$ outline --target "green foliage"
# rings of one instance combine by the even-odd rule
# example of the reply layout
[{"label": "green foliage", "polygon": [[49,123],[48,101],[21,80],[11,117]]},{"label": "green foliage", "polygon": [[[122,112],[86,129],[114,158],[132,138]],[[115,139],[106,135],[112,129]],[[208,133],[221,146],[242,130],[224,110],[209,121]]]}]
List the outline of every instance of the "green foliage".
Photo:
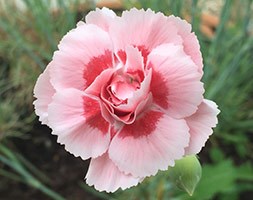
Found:
[{"label": "green foliage", "polygon": [[[239,199],[238,193],[239,195],[240,190],[244,190],[244,188],[238,188],[237,182],[235,181],[238,181],[242,178],[240,173],[242,169],[239,167],[240,168],[235,167],[231,160],[224,160],[216,164],[203,166],[203,171],[201,180],[192,197],[185,195],[180,196],[180,199],[191,200],[199,199],[203,200],[208,199],[213,199],[214,197],[218,197],[223,200],[224,199],[228,196],[233,196],[235,200],[236,199]],[[241,167],[245,170],[244,173],[252,179],[253,168],[248,165],[244,165]],[[251,184],[252,189],[253,188],[253,184]]]},{"label": "green foliage", "polygon": [[[35,167],[21,155],[19,153],[11,151],[11,150],[2,144],[0,144],[0,162],[1,162],[7,166],[12,170],[15,172],[10,172],[10,170],[0,169],[0,175],[1,175],[18,182],[23,182],[39,190],[47,195],[53,199],[58,200],[64,200],[64,198],[60,196],[60,195],[50,189],[42,183],[42,181],[49,182],[48,178],[43,174]],[[32,173],[36,174],[37,178],[32,174]],[[39,178],[42,180],[40,182]]]},{"label": "green foliage", "polygon": [[80,5],[78,1],[74,1],[71,9],[67,9],[70,5],[65,1],[57,0],[58,10],[52,11],[53,1],[47,0],[22,0],[23,3],[28,12],[20,10],[10,1],[4,1],[4,6],[0,8],[1,17],[0,24],[0,62],[1,66],[0,71],[0,112],[1,110],[0,120],[1,124],[0,129],[0,138],[19,134],[28,132],[32,127],[32,122],[35,118],[32,105],[33,97],[32,93],[35,82],[38,76],[50,61],[53,53],[56,50],[58,42],[64,34],[74,27],[77,19],[77,14],[78,6]]},{"label": "green foliage", "polygon": [[[219,124],[207,147],[208,151],[200,153],[200,161],[204,159],[202,177],[192,197],[175,188],[171,183],[168,172],[159,172],[157,176],[148,178],[141,184],[131,189],[113,194],[99,193],[82,182],[79,186],[101,199],[133,199],[144,200],[164,199],[181,200],[194,199],[198,200],[210,199],[233,200],[240,199],[243,192],[253,191],[253,176],[252,157],[253,147],[252,143],[253,125],[253,81],[252,54],[253,50],[252,9],[252,0],[238,1],[225,0],[220,16],[220,21],[213,38],[208,38],[200,31],[201,15],[201,9],[198,5],[200,0],[157,0],[125,0],[125,7],[129,8],[135,6],[139,8],[150,8],[156,11],[161,11],[166,14],[172,14],[183,17],[187,14],[191,16],[193,29],[199,38],[204,60],[204,75],[203,80],[206,90],[205,96],[217,102],[221,111],[219,118]],[[28,11],[19,11],[10,1],[6,1],[5,6],[0,8],[0,129],[0,166],[4,166],[0,171],[0,175],[16,182],[23,182],[42,191],[53,199],[63,199],[47,186],[49,182],[47,176],[42,174],[39,170],[23,156],[15,151],[13,145],[3,145],[12,143],[12,136],[18,136],[22,138],[30,137],[34,123],[36,119],[34,113],[32,104],[33,98],[32,91],[37,78],[50,60],[57,44],[63,35],[71,29],[80,18],[77,12],[79,8],[89,8],[94,5],[88,0],[84,6],[77,0],[70,6],[68,1],[57,0],[58,9],[51,11],[52,1],[48,0],[22,0]],[[82,9],[82,13],[87,11]]]}]

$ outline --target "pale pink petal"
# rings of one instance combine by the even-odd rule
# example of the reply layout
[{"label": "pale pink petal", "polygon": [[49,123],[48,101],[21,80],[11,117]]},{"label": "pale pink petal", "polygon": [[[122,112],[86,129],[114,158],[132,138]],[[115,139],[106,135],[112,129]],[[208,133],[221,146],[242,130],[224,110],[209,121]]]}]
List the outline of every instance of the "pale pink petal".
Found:
[{"label": "pale pink petal", "polygon": [[[107,110],[113,118],[117,120],[119,122],[123,122],[123,124],[132,124],[141,112],[144,112],[146,108],[148,108],[152,103],[152,94],[150,93],[146,96],[148,97],[143,98],[132,111],[125,111],[126,113],[127,114],[123,115],[124,111],[115,109],[116,110],[115,113],[110,113],[109,111],[111,110]],[[120,112],[121,114],[122,115],[117,115],[117,112]],[[108,116],[107,118],[109,118]],[[105,113],[106,115],[106,112]]]},{"label": "pale pink petal", "polygon": [[115,18],[111,25],[109,29],[110,34],[114,44],[115,51],[121,50],[125,50],[126,45],[132,45],[136,47],[141,47],[142,49],[146,49],[151,50],[157,46],[164,43],[168,43],[181,44],[183,39],[177,34],[177,29],[175,28],[173,23],[168,21],[166,17],[161,13],[155,13],[149,9],[146,11],[134,8],[128,11],[124,11],[121,18]]},{"label": "pale pink petal", "polygon": [[101,92],[102,87],[106,85],[115,71],[115,69],[111,68],[109,69],[107,69],[102,72],[101,73],[98,77],[95,78],[95,79],[87,89],[86,87],[85,93],[99,97]]},{"label": "pale pink petal", "polygon": [[140,71],[140,73],[142,72],[143,74],[144,67],[143,58],[141,53],[138,49],[131,46],[127,46],[126,49],[126,62],[125,66],[126,68],[126,72],[131,73]]},{"label": "pale pink petal", "polygon": [[203,71],[203,64],[202,55],[200,50],[200,46],[197,38],[195,34],[196,33],[191,32],[192,30],[191,26],[187,21],[183,20],[178,17],[173,16],[169,16],[168,21],[169,21],[175,24],[175,25],[178,30],[178,34],[182,37],[183,41],[184,51],[185,51],[187,55],[189,55],[198,67],[198,70],[202,75]]},{"label": "pale pink petal", "polygon": [[132,174],[135,177],[144,177],[154,175],[156,174],[158,170],[166,170],[168,166],[173,166],[176,159],[181,159],[185,152],[184,149],[188,144],[189,140],[189,129],[185,121],[174,119],[158,111],[146,111],[142,116],[139,116],[133,124],[125,125],[119,133],[113,138],[109,148],[109,156],[119,169],[121,171]]},{"label": "pale pink petal", "polygon": [[90,157],[96,157],[101,155],[107,150],[110,140],[109,129],[109,125],[104,119],[101,115],[99,103],[95,100],[92,99],[87,96],[81,91],[74,89],[65,89],[55,94],[52,102],[49,106],[48,112],[49,114],[49,124],[52,130],[53,130],[52,134],[58,135],[58,142],[65,145],[66,150],[75,155],[75,156],[79,156],[83,159],[87,159]]},{"label": "pale pink petal", "polygon": [[[99,99],[100,97],[102,88],[106,85],[115,71],[115,69],[107,69],[103,71],[94,81],[84,92],[95,97]],[[111,124],[115,121],[109,112],[103,104],[102,102],[101,104],[101,113],[104,118]]]},{"label": "pale pink petal", "polygon": [[89,186],[90,186],[94,185],[95,189],[99,191],[114,192],[118,189],[120,188],[124,190],[133,186],[135,186],[143,179],[139,178],[135,178],[131,175],[127,175],[120,171],[117,167],[108,156],[108,153],[106,153],[101,156],[97,158],[93,159],[91,159],[91,161],[86,177],[86,181]]},{"label": "pale pink petal", "polygon": [[78,21],[76,25],[77,27],[80,26],[85,25],[87,24],[83,21]]},{"label": "pale pink petal", "polygon": [[39,119],[42,123],[43,124],[47,124],[48,122],[48,105],[51,103],[52,99],[53,94],[54,96],[55,90],[52,85],[51,86],[49,73],[50,63],[45,70],[39,77],[35,85],[34,90],[34,97],[37,98],[33,103],[35,108],[35,112],[38,117],[39,115]]},{"label": "pale pink petal", "polygon": [[50,68],[51,81],[56,90],[60,90],[72,87],[81,90],[87,88],[102,71],[113,66],[113,61],[112,46],[110,38],[108,34],[104,31],[98,27],[94,25],[80,25],[65,35],[59,45],[59,50],[54,53],[51,70]]},{"label": "pale pink petal", "polygon": [[212,128],[215,127],[218,122],[217,116],[220,111],[219,110],[214,102],[209,100],[204,99],[203,101],[198,108],[198,109],[195,114],[191,116],[186,118],[186,121],[190,129],[190,140],[189,145],[186,149],[186,154],[195,154],[199,153],[201,149],[205,144],[205,143],[209,137],[213,132]]},{"label": "pale pink petal", "polygon": [[85,20],[87,24],[94,24],[98,26],[108,32],[109,27],[111,22],[117,17],[115,13],[111,10],[107,8],[103,7],[105,8],[100,9],[98,8],[97,7],[95,11],[88,12],[90,13],[86,15]]},{"label": "pale pink petal", "polygon": [[202,102],[204,90],[202,82],[200,81],[201,75],[197,70],[197,68],[195,64],[190,57],[185,54],[181,45],[165,44],[159,46],[153,50],[150,54],[148,58],[148,66],[153,69],[153,74],[151,84],[151,90],[155,104],[159,106],[169,115],[176,118],[183,118],[192,114],[197,110],[198,105]]}]

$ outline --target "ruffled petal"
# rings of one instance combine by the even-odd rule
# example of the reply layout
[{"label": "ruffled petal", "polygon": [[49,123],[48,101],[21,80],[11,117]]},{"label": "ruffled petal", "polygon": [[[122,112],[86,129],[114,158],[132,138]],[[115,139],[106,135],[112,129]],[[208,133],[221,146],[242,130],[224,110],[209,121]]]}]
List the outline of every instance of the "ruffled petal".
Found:
[{"label": "ruffled petal", "polygon": [[104,7],[105,8],[100,9],[98,8],[97,7],[95,11],[88,12],[90,13],[86,15],[85,20],[87,24],[94,24],[98,26],[108,32],[110,24],[117,16],[116,15],[113,11],[109,9]]},{"label": "ruffled petal", "polygon": [[136,117],[142,110],[149,103],[152,98],[152,96],[149,91],[151,78],[152,74],[152,70],[149,70],[148,74],[140,85],[140,88],[133,92],[133,95],[129,98],[127,99],[127,103],[125,104],[121,104],[117,106],[113,105],[108,99],[108,95],[106,94],[105,89],[103,91],[101,95],[102,100],[105,102],[105,106],[110,114],[116,119],[124,123],[129,124],[133,123]]},{"label": "ruffled petal", "polygon": [[113,59],[112,46],[110,38],[107,32],[98,27],[94,25],[79,25],[78,27],[72,30],[67,34],[63,38],[59,45],[59,50],[54,53],[51,70],[50,68],[51,81],[56,90],[60,90],[68,88],[75,88],[81,90],[83,90],[89,86],[100,73],[104,70],[113,66]]},{"label": "ruffled petal", "polygon": [[86,87],[85,93],[98,97],[100,96],[101,91],[102,87],[106,85],[111,78],[113,74],[115,71],[115,69],[107,69],[105,70],[97,77],[96,78],[91,84],[87,89]]},{"label": "ruffled petal", "polygon": [[143,62],[143,58],[141,53],[138,49],[131,46],[127,46],[126,49],[126,63],[125,68],[126,66],[126,72],[131,73],[139,73],[136,75],[143,73],[144,67]]},{"label": "ruffled petal", "polygon": [[132,124],[124,126],[114,138],[113,138],[109,148],[109,156],[119,169],[121,171],[132,174],[135,177],[144,177],[156,174],[158,170],[166,170],[168,166],[173,166],[176,159],[181,159],[185,152],[184,149],[188,144],[189,140],[189,128],[184,120],[176,120],[158,111],[149,110],[145,113]]},{"label": "ruffled petal", "polygon": [[121,110],[131,111],[135,110],[136,106],[143,100],[148,96],[150,88],[151,77],[152,75],[152,71],[150,70],[151,71],[147,72],[146,76],[143,81],[140,85],[140,88],[133,92],[133,93],[132,97],[128,98],[128,103],[126,104],[119,105],[117,108]]},{"label": "ruffled petal", "polygon": [[190,130],[190,140],[189,145],[186,149],[186,154],[195,154],[199,153],[202,148],[209,137],[213,132],[212,128],[214,128],[218,122],[217,116],[220,111],[219,110],[214,102],[209,100],[204,99],[203,101],[198,108],[198,109],[195,114],[191,116],[186,118],[187,125],[189,126]]},{"label": "ruffled petal", "polygon": [[33,103],[35,108],[35,112],[38,117],[39,115],[39,119],[42,123],[43,124],[47,124],[48,122],[48,106],[51,102],[52,101],[52,97],[55,93],[55,89],[53,87],[50,82],[50,78],[49,73],[50,63],[45,70],[39,77],[35,85],[34,90],[34,97],[37,98]]},{"label": "ruffled petal", "polygon": [[204,92],[203,83],[200,81],[201,75],[197,70],[196,64],[192,61],[190,57],[185,54],[181,45],[165,44],[159,46],[153,50],[150,54],[148,58],[148,66],[153,69],[153,72],[151,84],[151,90],[153,97],[155,105],[156,104],[161,108],[169,115],[175,118],[183,118],[191,115],[197,110],[198,106],[202,101]]},{"label": "ruffled petal", "polygon": [[93,186],[99,191],[114,192],[118,189],[120,188],[124,190],[133,186],[135,186],[143,179],[139,178],[134,178],[131,174],[127,175],[120,171],[117,167],[108,156],[108,153],[106,153],[101,156],[97,158],[93,159],[91,159],[91,161],[86,177],[86,181],[89,186],[95,185]]},{"label": "ruffled petal", "polygon": [[177,30],[178,30],[178,34],[182,37],[183,41],[184,50],[187,55],[189,55],[194,62],[198,67],[198,71],[202,74],[203,74],[203,64],[202,55],[200,50],[200,46],[197,38],[195,34],[196,33],[190,32],[192,31],[191,24],[190,24],[186,21],[174,16],[169,16],[168,19],[170,22],[174,23]]},{"label": "ruffled petal", "polygon": [[161,13],[155,13],[149,9],[147,11],[143,10],[138,10],[134,8],[128,11],[124,11],[121,18],[116,18],[111,24],[109,31],[115,48],[115,52],[121,50],[125,50],[126,45],[131,45],[144,48],[151,50],[157,46],[161,44],[165,43],[182,44],[182,39],[177,33],[177,29],[175,28],[173,23],[168,21],[166,17]]},{"label": "ruffled petal", "polygon": [[109,123],[101,116],[100,107],[99,103],[95,100],[88,97],[81,91],[74,89],[67,89],[60,92],[58,92],[54,95],[52,103],[49,106],[48,113],[49,111],[49,124],[53,131],[52,134],[58,135],[58,142],[65,145],[66,150],[75,155],[75,156],[79,156],[83,159],[87,159],[91,157],[96,157],[102,155],[107,149],[110,141],[109,128]]}]

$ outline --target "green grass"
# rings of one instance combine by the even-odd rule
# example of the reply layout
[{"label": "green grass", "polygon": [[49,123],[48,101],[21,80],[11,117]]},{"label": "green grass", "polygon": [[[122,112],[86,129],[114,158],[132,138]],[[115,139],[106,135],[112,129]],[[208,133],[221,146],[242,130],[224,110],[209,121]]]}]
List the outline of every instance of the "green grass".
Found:
[{"label": "green grass", "polygon": [[[239,199],[242,193],[253,189],[252,164],[253,154],[252,136],[253,130],[253,60],[252,56],[253,50],[253,30],[248,29],[253,20],[252,11],[252,0],[238,1],[225,1],[220,17],[220,24],[216,29],[215,36],[211,39],[202,34],[199,28],[201,8],[197,7],[198,1],[149,0],[141,0],[137,1],[125,0],[126,8],[134,7],[143,8],[150,8],[154,10],[183,17],[185,13],[191,14],[193,29],[199,37],[204,60],[204,69],[205,97],[216,101],[221,111],[219,118],[219,124],[209,142],[208,151],[200,154],[201,158],[205,157],[207,162],[203,163],[203,176],[192,198],[174,187],[170,182],[166,172],[160,172],[157,176],[149,178],[137,187],[111,195],[96,192],[93,188],[88,187],[83,183],[78,184],[88,192],[103,199],[169,199],[179,200],[184,199]],[[58,42],[64,34],[74,27],[77,20],[81,16],[76,12],[80,6],[79,2],[75,1],[74,5],[70,7],[65,1],[57,0],[59,10],[52,12],[49,8],[51,0],[22,0],[30,12],[22,13],[6,1],[7,6],[0,11],[0,115],[0,164],[5,167],[0,170],[0,175],[10,181],[23,182],[32,187],[39,189],[53,199],[64,199],[48,187],[47,176],[42,175],[40,171],[22,155],[16,152],[12,142],[14,137],[24,138],[33,137],[32,129],[37,119],[34,114],[32,103],[33,99],[32,91],[37,78],[50,60]],[[87,2],[86,8],[91,8],[94,4]]]},{"label": "green grass", "polygon": [[[0,170],[0,175],[1,175],[10,179],[11,180],[18,182],[22,182],[30,186],[39,190],[43,193],[55,200],[63,200],[65,199],[42,183],[45,182],[49,182],[47,177],[41,172],[36,168],[20,154],[11,150],[4,145],[0,143],[0,162],[4,164],[14,171],[16,172],[14,173],[7,170],[3,169]],[[32,174],[36,174],[37,178],[36,176]]]}]

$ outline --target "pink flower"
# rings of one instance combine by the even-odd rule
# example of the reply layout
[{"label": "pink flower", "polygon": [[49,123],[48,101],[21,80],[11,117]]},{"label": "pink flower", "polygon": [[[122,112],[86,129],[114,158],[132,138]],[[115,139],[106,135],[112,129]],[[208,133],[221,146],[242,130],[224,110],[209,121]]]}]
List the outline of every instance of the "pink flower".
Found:
[{"label": "pink flower", "polygon": [[102,191],[113,192],[120,188],[125,189],[138,184],[147,176],[155,175],[160,170],[166,170],[169,166],[173,166],[175,161],[186,155],[198,153],[212,133],[212,127],[216,127],[218,110],[216,104],[209,100],[203,99],[204,88],[201,80],[203,73],[202,59],[199,44],[195,34],[191,32],[191,25],[177,17],[173,16],[167,17],[160,13],[155,13],[149,9],[147,11],[134,9],[123,12],[121,17],[117,17],[113,11],[103,8],[89,13],[86,17],[86,23],[80,21],[76,27],[64,36],[55,52],[52,60],[38,79],[34,90],[35,98],[35,111],[42,123],[48,125],[52,130],[52,134],[58,135],[58,142],[65,145],[66,150],[83,159],[92,159],[86,177],[87,185],[94,185],[97,190]]}]

